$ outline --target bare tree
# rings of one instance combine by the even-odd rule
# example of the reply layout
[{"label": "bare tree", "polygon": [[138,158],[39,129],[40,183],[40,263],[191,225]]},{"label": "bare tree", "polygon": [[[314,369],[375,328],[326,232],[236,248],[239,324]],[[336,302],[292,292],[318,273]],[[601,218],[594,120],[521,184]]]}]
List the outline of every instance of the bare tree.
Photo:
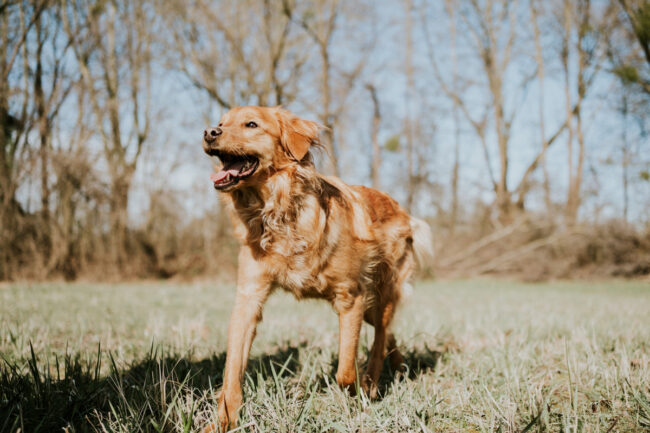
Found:
[{"label": "bare tree", "polygon": [[[602,36],[598,29],[601,24],[597,22],[593,16],[590,0],[580,0],[576,2],[565,0],[563,16],[565,32],[562,44],[562,63],[565,76],[565,91],[568,132],[569,130],[568,148],[569,185],[565,213],[568,226],[575,224],[581,201],[581,186],[583,177],[585,154],[585,142],[583,122],[583,107],[587,92],[601,68],[603,56],[600,49]],[[572,44],[577,54],[577,61],[575,99],[572,110],[571,89],[572,83],[568,61]],[[577,162],[574,162],[575,154],[573,146],[574,136],[577,141]],[[575,35],[572,34],[572,26],[575,26]]]},{"label": "bare tree", "polygon": [[[1,145],[0,152],[0,280],[12,274],[12,257],[16,253],[12,246],[18,226],[18,219],[24,211],[16,199],[16,193],[20,171],[27,147],[26,133],[29,129],[29,116],[30,96],[28,78],[29,66],[27,60],[26,39],[28,33],[42,10],[37,8],[32,10],[23,3],[2,8],[0,15],[0,74],[0,134]],[[22,71],[25,80],[19,79]]]},{"label": "bare tree", "polygon": [[[374,45],[372,30],[365,40],[356,41],[360,44],[359,55],[348,68],[343,68],[344,62],[336,62],[333,58],[333,45],[335,34],[339,29],[341,20],[352,21],[353,15],[350,11],[346,15],[345,3],[338,0],[321,1],[305,2],[304,9],[298,10],[293,15],[292,20],[298,24],[310,38],[314,44],[319,55],[320,76],[319,92],[320,98],[313,102],[309,97],[301,101],[312,111],[317,113],[319,120],[325,127],[321,137],[321,141],[329,154],[331,163],[328,169],[334,175],[340,175],[339,159],[340,155],[340,150],[336,140],[335,131],[342,115],[345,111],[347,101],[358,82],[367,63]],[[357,2],[352,5],[346,5],[364,10],[363,2]],[[285,5],[290,4],[289,0],[282,0]],[[361,37],[357,32],[356,37]]]},{"label": "bare tree", "polygon": [[644,152],[634,151],[634,139],[630,126],[635,123],[641,125],[642,137],[646,132],[643,119],[647,119],[647,112],[650,99],[650,3],[642,0],[620,0],[615,4],[610,5],[608,12],[612,18],[608,28],[607,47],[607,57],[612,66],[612,71],[619,81],[620,103],[617,108],[622,120],[621,133],[621,163],[623,207],[622,212],[624,221],[629,221],[630,195],[635,178],[645,182],[649,179],[647,170],[641,170],[637,177],[635,171],[636,166],[647,168],[647,162],[640,156]]},{"label": "bare tree", "polygon": [[412,0],[404,0],[403,4],[405,16],[404,27],[405,40],[404,53],[404,74],[406,78],[406,87],[405,100],[406,114],[404,120],[404,132],[406,143],[407,177],[407,194],[405,206],[408,212],[412,212],[413,202],[415,195],[414,150],[413,152],[414,140],[414,125],[412,109],[413,101],[415,97],[415,72],[413,62],[413,25],[412,21],[413,5]]},{"label": "bare tree", "polygon": [[[228,109],[233,106],[250,104],[267,105],[289,104],[298,97],[300,78],[309,53],[305,50],[304,38],[292,26],[295,5],[275,0],[226,2],[218,2],[218,8],[213,2],[199,1],[189,10],[184,1],[168,0],[162,3],[161,12],[171,33],[170,42],[172,68],[180,70],[192,84],[203,91],[221,107]],[[261,32],[250,32],[251,26],[259,28]]]},{"label": "bare tree", "polygon": [[319,2],[315,3],[316,12],[304,13],[297,21],[317,46],[321,63],[320,92],[322,100],[319,115],[320,121],[326,128],[322,137],[322,141],[332,159],[330,169],[333,174],[338,176],[340,171],[338,163],[339,153],[334,140],[334,125],[337,119],[334,119],[331,84],[332,62],[330,52],[332,41],[340,11],[340,0],[334,0],[326,2]]},{"label": "bare tree", "polygon": [[[537,69],[537,78],[539,91],[538,108],[539,123],[541,150],[542,157],[541,163],[543,174],[543,178],[544,198],[547,211],[550,212],[552,205],[549,178],[546,162],[546,152],[549,144],[546,138],[546,126],[544,110],[545,104],[545,63],[541,38],[539,21],[540,19],[540,9],[544,3],[538,0],[529,0],[531,25],[533,30],[533,34],[535,49],[535,58]],[[524,205],[523,200],[526,194],[521,192],[518,196],[518,207],[523,208]]]},{"label": "bare tree", "polygon": [[[35,109],[35,122],[37,126],[39,138],[39,148],[38,153],[40,161],[41,179],[41,205],[43,221],[41,235],[41,247],[45,250],[43,255],[50,258],[44,270],[47,274],[52,269],[55,255],[51,254],[52,246],[50,212],[50,188],[49,184],[51,176],[49,162],[51,155],[52,139],[54,122],[62,106],[76,81],[65,69],[65,60],[71,42],[65,38],[58,3],[51,6],[37,17],[34,26],[36,41],[36,47],[33,57],[35,64],[33,72],[33,93]],[[48,59],[44,59],[44,49],[48,50]]]},{"label": "bare tree", "polygon": [[[0,237],[0,249],[11,256],[2,261],[7,264],[20,259],[21,252],[28,243],[25,239],[12,247],[12,237],[31,237],[22,232],[21,227],[28,223],[27,213],[18,202],[15,196],[21,176],[26,167],[35,167],[35,154],[40,164],[40,210],[39,229],[35,234],[41,254],[32,256],[36,259],[49,256],[51,251],[50,194],[49,182],[50,176],[49,163],[53,125],[62,105],[68,96],[73,82],[63,66],[68,47],[60,23],[58,3],[48,1],[6,3],[0,10],[0,18],[3,22],[0,32],[0,42],[3,54],[0,59],[2,76],[0,87],[0,122],[2,126],[0,160],[0,218],[3,228]],[[39,144],[37,149],[30,148],[30,140],[37,135]],[[51,267],[48,262],[39,267],[45,276]],[[47,49],[47,58],[43,53]]]},{"label": "bare tree", "polygon": [[[513,49],[517,35],[516,17],[517,1],[504,0],[496,2],[489,2],[483,5],[476,0],[468,0],[460,9],[459,17],[470,37],[470,44],[482,67],[489,100],[482,114],[477,118],[470,106],[470,102],[449,84],[441,72],[435,57],[430,35],[426,37],[433,73],[443,92],[454,102],[479,137],[491,184],[495,193],[499,219],[504,222],[511,220],[512,209],[511,192],[508,187],[509,160],[508,151],[511,127],[517,111],[514,107],[507,107],[503,80],[506,75],[512,59]],[[494,174],[488,142],[488,119],[491,118],[497,141],[499,168],[498,179]],[[425,31],[428,35],[428,24],[425,19],[424,24]]]},{"label": "bare tree", "polygon": [[[494,191],[500,221],[506,222],[512,219],[513,209],[523,209],[526,196],[530,188],[530,177],[543,162],[548,149],[564,132],[568,131],[570,177],[566,210],[567,223],[575,220],[580,203],[579,198],[585,155],[585,143],[581,108],[588,91],[602,65],[602,57],[599,53],[599,23],[594,20],[588,0],[582,0],[576,5],[569,1],[564,1],[560,19],[562,30],[560,57],[564,78],[566,119],[549,136],[546,131],[546,122],[543,116],[543,99],[539,103],[538,109],[540,118],[541,148],[532,162],[528,164],[520,181],[515,188],[508,187],[509,169],[509,145],[512,125],[518,110],[511,104],[514,85],[504,86],[504,79],[507,75],[518,38],[519,28],[516,23],[517,1],[488,2],[484,4],[474,0],[467,0],[464,7],[460,7],[459,17],[470,38],[469,43],[483,70],[488,99],[484,110],[477,116],[476,101],[470,102],[460,90],[454,88],[440,69],[428,30],[426,18],[423,22],[433,74],[442,90],[458,108],[479,138],[491,184]],[[543,66],[543,52],[538,24],[538,4],[533,1],[530,6],[537,70],[536,75],[543,94],[544,71]],[[498,174],[493,170],[488,135],[490,126],[496,138],[496,147],[498,151]],[[574,57],[578,66],[574,80],[569,66]],[[546,202],[550,204],[550,189],[545,185]],[[474,80],[464,78],[469,87],[478,85]],[[577,152],[572,148],[575,140],[578,146]],[[454,16],[447,8],[451,20]],[[530,78],[525,77],[524,85]]]},{"label": "bare tree", "polygon": [[[19,167],[18,160],[22,155],[27,145],[25,134],[29,129],[29,109],[30,105],[29,72],[26,43],[27,36],[42,11],[42,7],[29,8],[25,2],[14,5],[8,5],[2,8],[0,15],[2,22],[0,29],[0,74],[0,121],[2,145],[0,155],[0,196],[4,218],[9,217],[10,208],[18,206],[15,197],[17,171]],[[10,226],[3,218],[3,228],[8,230]]]},{"label": "bare tree", "polygon": [[[450,233],[453,234],[459,215],[459,190],[460,168],[460,114],[457,100],[453,99],[454,147],[454,155],[452,172],[451,177],[451,200],[449,220]],[[450,86],[453,94],[459,94],[457,44],[457,35],[455,13],[457,5],[454,0],[445,0],[445,6],[449,19],[449,31],[451,58],[451,67],[452,81]]]},{"label": "bare tree", "polygon": [[152,114],[151,103],[151,82],[153,25],[150,4],[145,2],[132,2],[104,1],[93,5],[72,0],[65,2],[64,20],[69,37],[73,42],[74,53],[81,73],[83,90],[87,95],[96,123],[96,133],[102,145],[110,179],[110,219],[112,238],[112,255],[116,264],[124,264],[127,233],[129,191],[139,158],[148,136]]},{"label": "bare tree", "polygon": [[621,105],[620,110],[624,125],[621,132],[621,151],[622,155],[621,159],[623,194],[623,220],[628,223],[629,197],[629,176],[630,154],[630,148],[627,130],[627,126],[629,110],[627,93],[623,92],[621,99]]}]

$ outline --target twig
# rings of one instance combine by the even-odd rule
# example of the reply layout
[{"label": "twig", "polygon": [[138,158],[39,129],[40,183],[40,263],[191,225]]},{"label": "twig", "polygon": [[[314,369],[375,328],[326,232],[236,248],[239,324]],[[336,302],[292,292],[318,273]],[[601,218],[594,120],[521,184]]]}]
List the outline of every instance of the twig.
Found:
[{"label": "twig", "polygon": [[621,416],[622,415],[618,415],[613,421],[610,425],[608,429],[607,428],[606,433],[610,433],[616,425],[618,422]]}]

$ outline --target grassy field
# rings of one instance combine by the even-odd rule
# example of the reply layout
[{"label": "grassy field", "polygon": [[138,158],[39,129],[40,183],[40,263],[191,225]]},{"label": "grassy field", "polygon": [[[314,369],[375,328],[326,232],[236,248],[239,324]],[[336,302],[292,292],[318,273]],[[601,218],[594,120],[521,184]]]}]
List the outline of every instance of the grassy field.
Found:
[{"label": "grassy field", "polygon": [[[381,381],[382,399],[370,403],[363,396],[352,398],[335,386],[337,319],[327,303],[295,301],[283,292],[271,296],[252,351],[245,387],[245,405],[241,418],[242,431],[315,432],[435,431],[482,432],[641,432],[650,429],[650,284],[646,282],[560,282],[540,284],[479,280],[466,282],[422,282],[395,318],[396,336],[407,361],[408,373],[395,379],[386,366]],[[216,416],[216,390],[222,379],[227,321],[233,300],[233,285],[203,282],[191,284],[154,282],[130,284],[7,284],[0,286],[0,430],[13,431],[196,431]],[[371,341],[372,328],[363,328],[360,359],[364,364]]]}]

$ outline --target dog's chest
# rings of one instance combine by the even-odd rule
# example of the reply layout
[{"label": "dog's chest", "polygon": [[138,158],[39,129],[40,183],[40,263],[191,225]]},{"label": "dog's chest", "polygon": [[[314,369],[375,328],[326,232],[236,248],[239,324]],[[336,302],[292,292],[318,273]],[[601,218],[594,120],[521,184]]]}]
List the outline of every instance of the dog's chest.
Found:
[{"label": "dog's chest", "polygon": [[321,271],[327,258],[332,233],[326,229],[326,216],[316,202],[306,198],[294,218],[282,218],[280,223],[272,223],[265,226],[265,234],[262,238],[262,246],[268,253],[268,262],[272,266],[275,284],[291,292],[297,297],[323,297],[328,284]]},{"label": "dog's chest", "polygon": [[328,284],[323,274],[318,272],[317,267],[311,265],[308,261],[309,257],[301,256],[303,257],[296,257],[284,264],[276,267],[274,282],[276,286],[280,287],[294,294],[297,298],[314,297],[324,297],[327,290]]},{"label": "dog's chest", "polygon": [[274,281],[276,285],[291,292],[298,298],[309,297],[322,297],[328,284],[321,270],[323,266],[321,255],[315,246],[315,240],[298,236],[292,239],[283,238],[273,243],[269,257],[273,271]]}]

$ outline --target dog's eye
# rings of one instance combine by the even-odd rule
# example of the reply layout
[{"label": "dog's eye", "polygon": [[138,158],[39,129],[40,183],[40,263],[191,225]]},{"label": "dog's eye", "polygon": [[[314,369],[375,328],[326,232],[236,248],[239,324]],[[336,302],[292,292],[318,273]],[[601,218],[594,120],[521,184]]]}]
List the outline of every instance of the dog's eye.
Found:
[{"label": "dog's eye", "polygon": [[220,123],[219,122],[218,127],[220,127],[224,124],[222,123]]},{"label": "dog's eye", "polygon": [[255,122],[251,121],[245,124],[245,126],[249,128],[256,128],[258,126]]}]

